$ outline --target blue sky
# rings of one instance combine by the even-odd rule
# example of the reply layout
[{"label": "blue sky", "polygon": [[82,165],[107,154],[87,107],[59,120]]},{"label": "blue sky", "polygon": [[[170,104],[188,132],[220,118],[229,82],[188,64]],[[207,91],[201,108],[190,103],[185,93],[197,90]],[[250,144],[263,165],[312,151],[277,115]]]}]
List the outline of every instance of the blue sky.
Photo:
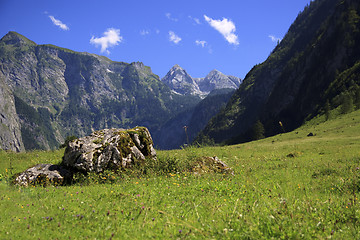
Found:
[{"label": "blue sky", "polygon": [[114,61],[133,62],[140,61],[151,67],[153,72],[161,77],[165,75],[173,65],[178,64],[186,70],[192,77],[205,77],[211,70],[216,69],[226,74],[244,78],[248,71],[255,65],[264,61],[276,45],[277,40],[283,38],[291,24],[299,13],[311,0],[184,0],[180,1],[164,0],[125,0],[103,0],[99,1],[87,0],[0,0],[0,34],[2,38],[8,31],[15,31],[40,44],[51,44],[81,52],[88,52],[106,56]]}]

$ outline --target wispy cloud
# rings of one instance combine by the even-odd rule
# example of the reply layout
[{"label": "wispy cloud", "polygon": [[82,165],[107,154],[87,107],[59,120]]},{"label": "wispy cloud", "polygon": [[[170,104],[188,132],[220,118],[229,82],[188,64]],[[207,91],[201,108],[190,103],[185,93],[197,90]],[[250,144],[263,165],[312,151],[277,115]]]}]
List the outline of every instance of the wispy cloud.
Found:
[{"label": "wispy cloud", "polygon": [[49,15],[49,17],[53,23],[55,25],[59,27],[63,30],[69,30],[69,28],[66,24],[62,23],[63,22],[57,19],[53,16]]},{"label": "wispy cloud", "polygon": [[144,29],[140,31],[140,35],[145,36],[145,35],[149,35],[151,33],[149,32],[151,31],[147,30]]},{"label": "wispy cloud", "polygon": [[120,29],[110,28],[102,34],[105,36],[99,38],[95,38],[93,35],[91,39],[90,38],[90,43],[95,45],[96,46],[101,46],[101,53],[102,53],[106,51],[107,55],[111,53],[107,50],[110,46],[111,47],[118,45],[123,39],[122,35],[121,37],[120,34]]},{"label": "wispy cloud", "polygon": [[275,35],[269,35],[268,37],[270,38],[272,42],[276,42],[276,43],[281,41],[283,39],[273,36]]},{"label": "wispy cloud", "polygon": [[197,40],[195,41],[196,45],[201,46],[203,49],[207,44],[207,42],[203,40]]},{"label": "wispy cloud", "polygon": [[169,41],[174,42],[172,43],[178,44],[182,39],[172,31],[169,31]]},{"label": "wispy cloud", "polygon": [[188,16],[190,20],[191,18],[192,22],[193,20],[195,24],[200,25],[201,24],[200,19],[190,16]]},{"label": "wispy cloud", "polygon": [[213,52],[211,45],[209,45],[207,41],[203,40],[196,40],[195,43],[197,46],[201,46],[201,48],[205,48],[207,49],[209,54],[212,54]]},{"label": "wispy cloud", "polygon": [[239,45],[238,37],[235,33],[236,29],[235,25],[231,20],[224,18],[221,20],[215,20],[205,15],[204,16],[205,20],[208,22],[211,27],[212,27],[224,36],[224,37],[230,44]]},{"label": "wispy cloud", "polygon": [[172,17],[171,13],[165,13],[165,15],[168,19],[172,21],[176,22],[179,20],[176,18]]}]

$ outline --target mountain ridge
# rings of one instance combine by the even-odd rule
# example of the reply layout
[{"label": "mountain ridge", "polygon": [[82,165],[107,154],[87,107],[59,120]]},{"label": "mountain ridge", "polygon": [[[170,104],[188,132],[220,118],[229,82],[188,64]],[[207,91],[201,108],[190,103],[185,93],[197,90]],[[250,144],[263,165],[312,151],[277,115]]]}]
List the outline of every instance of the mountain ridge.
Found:
[{"label": "mountain ridge", "polygon": [[177,64],[175,64],[169,71],[161,80],[163,82],[167,85],[176,93],[182,95],[190,95],[199,96],[203,98],[209,94],[212,91],[216,89],[228,88],[229,89],[237,89],[240,85],[242,81],[241,79],[234,76],[230,76],[226,75],[215,69],[209,72],[206,77],[202,78],[194,78],[189,75],[186,71]]},{"label": "mountain ridge", "polygon": [[[0,39],[0,80],[8,87],[8,91],[2,92],[1,98],[5,101],[0,112],[8,113],[2,121],[4,128],[11,126],[16,127],[16,131],[10,129],[1,133],[0,138],[5,142],[19,142],[16,147],[3,144],[1,148],[18,151],[36,149],[52,149],[58,147],[68,135],[84,136],[97,129],[119,126],[127,128],[137,125],[145,125],[154,132],[158,131],[161,124],[179,112],[196,104],[200,99],[190,96],[177,96],[152,72],[150,68],[139,62],[129,63],[111,61],[108,58],[88,53],[81,53],[51,45],[38,45],[20,34],[14,32],[10,32]],[[10,109],[10,104],[12,110],[7,112],[5,108]],[[11,119],[11,123],[5,122]]]},{"label": "mountain ridge", "polygon": [[[182,129],[183,125],[177,125],[165,131],[162,127],[170,121],[176,121],[176,117],[182,118],[182,113],[191,110],[203,100],[197,95],[176,93],[160,80],[159,76],[153,73],[150,67],[146,66],[141,62],[126,63],[113,61],[106,57],[86,52],[78,52],[49,44],[38,44],[15,32],[10,32],[0,39],[0,86],[3,86],[0,92],[0,149],[19,151],[38,149],[54,149],[64,142],[66,138],[74,135],[80,137],[99,129],[116,127],[129,128],[139,125],[148,127],[152,134],[155,144],[160,148],[179,147],[184,142],[178,141],[175,128]],[[219,108],[213,108],[205,114],[215,114],[214,110]],[[214,104],[218,107],[223,106],[223,102]],[[167,138],[166,142],[158,138]],[[206,124],[200,121],[201,126]]]}]

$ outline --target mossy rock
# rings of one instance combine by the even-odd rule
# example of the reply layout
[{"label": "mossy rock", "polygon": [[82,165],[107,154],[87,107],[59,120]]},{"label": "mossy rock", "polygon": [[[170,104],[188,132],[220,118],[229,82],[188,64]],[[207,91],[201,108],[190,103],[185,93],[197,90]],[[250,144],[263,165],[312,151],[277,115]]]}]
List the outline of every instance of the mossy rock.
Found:
[{"label": "mossy rock", "polygon": [[64,165],[81,171],[90,172],[101,172],[108,169],[113,170],[118,170],[122,168],[132,168],[142,164],[146,161],[150,161],[156,159],[156,152],[153,146],[153,142],[150,133],[146,127],[136,127],[128,130],[122,129],[105,129],[95,132],[88,136],[74,140],[68,143],[64,154],[63,161]]},{"label": "mossy rock", "polygon": [[228,167],[225,163],[218,159],[217,155],[213,157],[203,156],[195,160],[191,167],[190,171],[196,174],[211,173],[216,173],[231,174],[233,175],[234,173],[232,169]]}]

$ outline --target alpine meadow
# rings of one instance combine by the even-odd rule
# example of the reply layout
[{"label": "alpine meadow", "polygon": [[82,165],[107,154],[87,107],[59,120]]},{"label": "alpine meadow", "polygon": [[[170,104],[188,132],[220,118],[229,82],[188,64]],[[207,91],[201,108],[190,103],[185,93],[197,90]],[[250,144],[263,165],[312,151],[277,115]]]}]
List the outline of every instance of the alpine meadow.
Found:
[{"label": "alpine meadow", "polygon": [[[269,35],[276,46],[262,63],[254,65],[243,79],[212,68],[206,70],[204,77],[192,77],[190,64],[176,62],[162,79],[140,60],[130,63],[112,60],[106,56],[72,50],[50,44],[39,44],[11,28],[0,41],[0,239],[360,239],[360,2],[356,0],[313,0],[303,8],[282,38]],[[187,22],[199,32],[166,31],[172,48],[187,48],[190,36],[198,36],[206,26],[216,34],[234,52],[245,42],[238,36],[233,20],[224,17],[220,20],[206,12],[202,19],[193,14],[177,14],[175,10],[162,15],[173,27]],[[131,48],[129,31],[109,28],[102,38],[92,36],[89,42],[107,56],[121,43]],[[76,23],[68,24],[47,12],[43,13],[64,36],[77,28]],[[217,49],[211,40],[196,37],[192,44],[207,53],[210,59]],[[141,39],[159,38],[166,32],[160,28],[140,30]],[[195,50],[187,55],[191,64],[198,56]]]}]

